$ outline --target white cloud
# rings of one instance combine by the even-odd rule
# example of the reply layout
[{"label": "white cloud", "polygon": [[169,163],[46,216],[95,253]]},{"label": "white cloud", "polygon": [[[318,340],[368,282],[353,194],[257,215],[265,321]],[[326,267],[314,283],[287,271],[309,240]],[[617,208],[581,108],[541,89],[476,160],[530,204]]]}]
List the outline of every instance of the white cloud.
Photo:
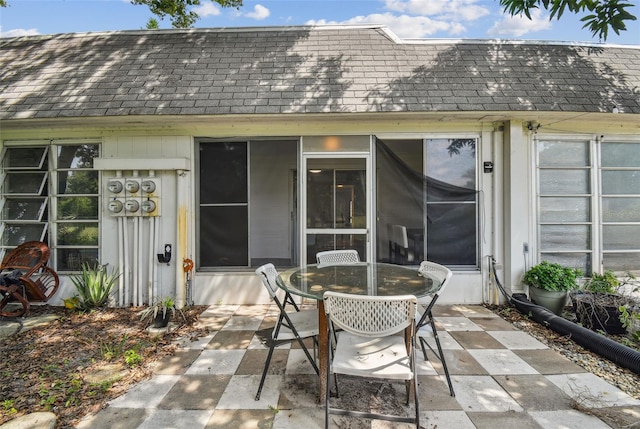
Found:
[{"label": "white cloud", "polygon": [[413,14],[428,15],[433,15],[441,13],[445,10],[447,2],[440,0],[385,0],[385,5],[386,9],[393,11]]},{"label": "white cloud", "polygon": [[40,32],[36,29],[17,29],[5,31],[2,31],[2,27],[0,27],[0,38],[5,38],[16,37],[27,36],[40,35]]},{"label": "white cloud", "polygon": [[254,6],[254,8],[253,12],[250,12],[243,15],[247,17],[258,20],[262,20],[265,19],[270,16],[270,10],[265,7],[259,4],[258,4]]},{"label": "white cloud", "polygon": [[217,16],[221,14],[220,9],[210,2],[205,2],[198,6],[192,10],[201,17],[213,16]]},{"label": "white cloud", "polygon": [[385,13],[383,14],[373,14],[365,16],[358,16],[341,22],[321,20],[311,20],[305,24],[310,25],[351,24],[351,25],[364,24],[378,24],[387,25],[399,38],[423,38],[439,32],[445,32],[451,35],[459,34],[466,31],[465,27],[459,23],[435,20],[422,16],[395,15],[391,13]]},{"label": "white cloud", "polygon": [[478,4],[480,0],[385,0],[384,6],[389,12],[354,17],[341,22],[321,20],[314,20],[306,23],[310,25],[341,24],[382,24],[390,28],[399,38],[425,38],[439,33],[443,33],[449,36],[459,36],[468,31],[464,23],[471,22],[490,14],[490,10]]},{"label": "white cloud", "polygon": [[482,6],[478,5],[478,0],[385,0],[385,7],[389,10],[403,13],[411,15],[426,16],[431,18],[440,20],[463,21],[473,21],[489,14],[489,10]]},{"label": "white cloud", "polygon": [[543,14],[541,10],[537,9],[531,12],[531,20],[524,15],[517,15],[513,16],[509,15],[505,15],[503,19],[494,23],[494,25],[486,33],[492,36],[506,36],[519,37],[529,33],[551,29],[552,26],[548,16]]}]

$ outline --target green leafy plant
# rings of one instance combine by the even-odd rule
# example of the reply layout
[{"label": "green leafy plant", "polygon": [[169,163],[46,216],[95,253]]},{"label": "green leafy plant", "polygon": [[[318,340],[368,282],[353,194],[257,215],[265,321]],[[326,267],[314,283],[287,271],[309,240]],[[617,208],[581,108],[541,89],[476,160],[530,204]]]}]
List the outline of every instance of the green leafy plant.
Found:
[{"label": "green leafy plant", "polygon": [[2,406],[4,410],[4,412],[8,414],[9,415],[17,414],[17,410],[14,406],[14,401],[12,400],[7,399],[7,400],[2,401]]},{"label": "green leafy plant", "polygon": [[639,326],[640,320],[640,308],[636,309],[626,305],[619,306],[620,320],[622,324],[625,328],[630,329],[630,333],[632,338],[636,341],[640,342],[640,329],[633,331],[634,327]]},{"label": "green leafy plant", "polygon": [[532,267],[526,272],[523,280],[525,284],[549,291],[569,291],[577,287],[577,278],[583,274],[580,270],[562,266],[557,263],[552,263],[548,261],[544,261]]},{"label": "green leafy plant", "polygon": [[141,320],[149,319],[154,320],[158,314],[161,313],[163,318],[166,318],[167,312],[171,311],[171,317],[175,316],[177,309],[175,306],[175,301],[171,297],[167,297],[162,300],[158,301],[141,311],[140,316]]},{"label": "green leafy plant", "polygon": [[127,342],[129,338],[127,334],[123,334],[121,340],[113,344],[101,342],[100,347],[100,352],[105,360],[110,361],[115,359],[123,355],[124,351],[124,347]]},{"label": "green leafy plant", "polygon": [[72,275],[70,278],[77,290],[77,308],[84,311],[105,306],[108,302],[109,297],[119,275],[115,269],[108,272],[106,265],[98,265],[92,266],[88,264],[83,264],[81,274]]},{"label": "green leafy plant", "polygon": [[134,350],[130,349],[126,351],[125,352],[125,363],[129,366],[134,366],[139,364],[143,361],[143,357]]},{"label": "green leafy plant", "polygon": [[592,275],[582,286],[582,290],[590,292],[599,293],[611,294],[615,293],[620,285],[620,282],[613,272],[607,269],[603,274],[593,272]]}]

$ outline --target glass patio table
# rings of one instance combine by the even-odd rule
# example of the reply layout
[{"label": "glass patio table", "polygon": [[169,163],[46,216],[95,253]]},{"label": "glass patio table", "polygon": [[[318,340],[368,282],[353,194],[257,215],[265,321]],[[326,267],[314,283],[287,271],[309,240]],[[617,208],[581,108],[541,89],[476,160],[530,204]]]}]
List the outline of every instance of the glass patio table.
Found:
[{"label": "glass patio table", "polygon": [[328,363],[326,359],[329,342],[327,321],[323,303],[323,294],[327,291],[376,296],[413,295],[419,298],[431,295],[437,292],[441,286],[441,281],[427,273],[419,274],[415,268],[385,263],[365,262],[342,265],[319,265],[315,264],[294,268],[281,272],[277,278],[277,283],[279,287],[295,295],[317,300],[318,304],[318,319],[319,336],[318,340],[319,399],[323,398],[327,388],[326,383],[326,375],[328,368]]}]

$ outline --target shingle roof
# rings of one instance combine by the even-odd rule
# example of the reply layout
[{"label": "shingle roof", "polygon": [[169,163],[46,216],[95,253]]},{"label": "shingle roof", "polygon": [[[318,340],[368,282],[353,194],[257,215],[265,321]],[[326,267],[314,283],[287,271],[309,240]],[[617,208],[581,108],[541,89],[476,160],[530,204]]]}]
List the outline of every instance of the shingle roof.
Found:
[{"label": "shingle roof", "polygon": [[617,104],[625,113],[640,113],[640,47],[607,46],[574,46],[566,44],[501,42],[497,41],[399,41],[382,26],[364,27],[294,27],[290,28],[162,30],[73,34],[0,39],[0,120],[15,119],[139,115],[192,115],[392,112],[535,111],[608,112]]}]

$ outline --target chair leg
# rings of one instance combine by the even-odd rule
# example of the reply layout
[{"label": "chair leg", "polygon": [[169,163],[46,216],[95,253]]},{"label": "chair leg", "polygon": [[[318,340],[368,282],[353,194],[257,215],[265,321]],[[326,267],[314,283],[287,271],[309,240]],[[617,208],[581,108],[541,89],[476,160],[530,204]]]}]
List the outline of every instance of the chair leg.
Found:
[{"label": "chair leg", "polygon": [[418,387],[418,379],[417,374],[415,370],[415,363],[414,365],[413,390],[415,406],[416,429],[421,429],[422,427],[420,424],[420,410],[419,406]]},{"label": "chair leg", "polygon": [[271,339],[272,343],[269,350],[268,354],[263,370],[260,383],[257,392],[255,399],[256,401],[260,400],[261,393],[266,377],[275,347],[275,340]]},{"label": "chair leg", "polygon": [[[28,313],[31,304],[22,295],[20,289],[17,285],[11,285],[9,286],[0,286],[0,316],[13,318],[14,317],[19,317]],[[22,306],[22,308],[18,308],[13,311],[3,310],[11,301],[18,301]]]},{"label": "chair leg", "polygon": [[427,347],[431,348],[430,347],[426,342],[426,341],[423,337],[419,337],[419,340],[420,344],[424,359],[425,362],[429,360],[427,354],[427,350],[426,352]]},{"label": "chair leg", "polygon": [[302,338],[298,337],[297,340],[313,368],[317,375],[318,373],[319,375],[319,370],[316,363],[315,358],[315,342],[314,345],[314,357],[312,357],[308,350],[308,349],[304,343]]},{"label": "chair leg", "polygon": [[443,350],[442,349],[437,330],[434,323],[432,318],[431,322],[431,326],[433,331],[434,337],[438,351],[439,357],[442,363],[445,374],[449,388],[451,397],[455,397],[455,395],[452,383],[446,362]]},{"label": "chair leg", "polygon": [[[326,385],[324,403],[325,401],[325,429],[328,429],[329,425],[329,409],[330,387],[331,360],[331,347],[327,347],[327,351],[326,355],[327,361],[327,366],[325,384]],[[337,388],[337,378],[336,380],[336,390]]]}]

